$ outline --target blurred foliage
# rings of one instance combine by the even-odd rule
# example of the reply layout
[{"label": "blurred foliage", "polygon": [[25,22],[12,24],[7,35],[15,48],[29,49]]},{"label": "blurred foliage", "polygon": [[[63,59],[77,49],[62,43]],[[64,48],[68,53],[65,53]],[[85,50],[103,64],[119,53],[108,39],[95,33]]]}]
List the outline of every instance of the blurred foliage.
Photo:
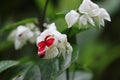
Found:
[{"label": "blurred foliage", "polygon": [[[34,22],[32,23],[38,22],[36,18],[40,18],[41,12],[43,11],[44,3],[45,5],[45,0],[1,0],[0,5],[0,61],[0,72],[3,71],[0,75],[0,79],[3,80],[11,80],[9,79],[17,80],[21,79],[25,80],[29,80],[30,77],[31,79],[32,80],[40,80],[41,76],[44,76],[44,79],[41,80],[47,80],[51,78],[54,79],[53,75],[57,76],[64,71],[63,70],[67,67],[61,67],[62,69],[56,71],[54,70],[58,70],[54,67],[58,63],[56,59],[53,65],[49,65],[55,60],[46,61],[48,60],[42,60],[37,57],[37,48],[34,44],[30,44],[26,45],[23,49],[16,51],[14,50],[13,43],[7,41],[7,37],[10,31],[16,27],[18,26],[16,25],[24,24],[30,22]],[[119,53],[120,45],[120,30],[119,32],[120,26],[119,28],[120,22],[119,24],[120,18],[120,13],[119,15],[120,9],[120,0],[93,0],[98,3],[99,3],[100,6],[106,8],[109,13],[111,14],[112,22],[110,23],[106,23],[106,27],[99,30],[96,30],[92,28],[87,30],[88,31],[81,31],[76,37],[74,34],[80,32],[75,28],[71,29],[73,33],[69,35],[70,39],[73,39],[73,44],[76,39],[79,46],[79,52],[78,49],[74,44],[74,49],[72,61],[76,61],[71,65],[70,69],[71,71],[84,70],[93,72],[94,78],[92,79],[97,80],[120,80],[120,68],[119,70],[120,64],[120,51]],[[47,9],[47,15],[46,21],[51,22],[51,21],[55,21],[57,27],[60,32],[66,33],[65,29],[67,28],[67,24],[65,23],[64,16],[66,12],[72,9],[76,9],[80,4],[83,0],[70,0],[72,1],[66,0],[50,0],[50,2]],[[78,60],[76,56],[76,55],[79,55]],[[56,73],[52,73],[52,69],[54,72]],[[75,33],[74,29],[77,31]],[[42,69],[44,67],[47,69]],[[73,36],[74,35],[74,39],[71,35]],[[60,64],[64,64],[64,62],[62,63]],[[41,68],[39,67],[44,66]],[[42,72],[43,74],[39,73]],[[5,76],[8,75],[7,77]]]}]

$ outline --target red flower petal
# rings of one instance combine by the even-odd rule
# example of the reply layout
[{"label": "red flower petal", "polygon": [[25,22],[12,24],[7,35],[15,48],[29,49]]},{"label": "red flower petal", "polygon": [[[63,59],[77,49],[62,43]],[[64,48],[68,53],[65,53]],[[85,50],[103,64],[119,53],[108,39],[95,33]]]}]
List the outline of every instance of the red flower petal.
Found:
[{"label": "red flower petal", "polygon": [[45,41],[42,41],[38,43],[38,46],[41,47],[45,45]]},{"label": "red flower petal", "polygon": [[52,45],[55,39],[53,38],[51,38],[47,40],[46,43],[46,44],[48,47]]},{"label": "red flower petal", "polygon": [[38,54],[40,58],[43,58],[45,56],[45,52],[41,52],[43,53]]},{"label": "red flower petal", "polygon": [[47,35],[45,38],[45,42],[50,36],[52,35]]},{"label": "red flower petal", "polygon": [[44,50],[46,46],[46,45],[45,41],[42,41],[38,43],[39,48],[38,51],[40,52]]}]

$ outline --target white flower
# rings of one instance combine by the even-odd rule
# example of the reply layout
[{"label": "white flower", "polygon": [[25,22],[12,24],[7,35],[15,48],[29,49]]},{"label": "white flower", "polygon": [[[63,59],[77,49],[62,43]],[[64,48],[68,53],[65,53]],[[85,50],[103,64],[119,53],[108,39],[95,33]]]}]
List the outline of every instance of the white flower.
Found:
[{"label": "white flower", "polygon": [[[38,53],[38,54],[41,58],[48,59],[56,57],[56,56],[62,54],[60,53],[65,54],[68,53],[66,52],[72,53],[72,49],[70,48],[72,48],[69,43],[69,45],[66,44],[68,44],[66,35],[64,34],[62,34],[56,30],[56,27],[54,23],[53,23],[47,26],[48,28],[43,32],[41,34],[37,39]],[[69,46],[69,49],[68,47]]]},{"label": "white flower", "polygon": [[99,8],[99,6],[91,1],[92,0],[83,0],[83,1],[79,8],[79,12],[83,14],[81,17],[81,18],[80,22],[84,25],[88,23],[86,22],[88,22],[94,26],[95,26],[93,19],[94,18],[98,17],[96,18],[98,18],[97,21],[94,22],[98,22],[99,26],[101,25],[104,26],[104,19],[110,21],[111,21],[110,17],[106,10],[102,8]]},{"label": "white flower", "polygon": [[104,20],[111,21],[110,17],[106,10],[102,8],[100,8],[99,13],[100,14],[96,17],[98,17],[98,21],[97,19],[99,26],[101,25],[104,26]]},{"label": "white flower", "polygon": [[89,15],[91,17],[97,16],[99,13],[99,6],[91,1],[92,0],[83,0],[82,4],[80,5],[78,9],[80,13]]},{"label": "white flower", "polygon": [[93,17],[98,16],[99,12],[99,6],[91,1],[92,0],[83,0],[83,2],[82,3],[78,9],[81,14],[84,14],[80,17],[79,22],[79,24],[87,25],[88,23],[88,22],[93,26],[95,26],[95,24],[92,18]]},{"label": "white flower", "polygon": [[29,40],[32,36],[33,38],[34,33],[28,28],[24,26],[20,25],[22,26],[18,26],[16,30],[15,30],[9,35],[8,39],[12,41],[14,41],[15,49],[17,50],[21,48],[21,46],[22,48],[24,44],[25,45],[28,39]]},{"label": "white flower", "polygon": [[111,21],[110,17],[106,10],[102,8],[101,8],[96,4],[94,3],[90,0],[83,0],[82,4],[79,6],[78,11],[77,13],[75,10],[72,10],[66,14],[65,19],[68,25],[68,28],[72,27],[77,21],[80,26],[80,28],[83,24],[84,26],[88,25],[89,22],[92,26],[95,26],[95,22],[96,22],[100,25],[99,26],[101,25],[104,26],[104,20],[106,20]]},{"label": "white flower", "polygon": [[80,15],[79,16],[79,12],[78,14],[75,10],[72,10],[66,14],[65,19],[68,25],[68,28],[72,27],[77,21]]},{"label": "white flower", "polygon": [[36,39],[40,34],[41,33],[37,27],[32,23],[29,23],[23,26],[23,25],[18,26],[14,31],[13,29],[13,32],[8,36],[8,40],[13,41],[15,46],[16,51],[17,50],[23,47],[27,42],[28,41],[31,43],[35,43],[36,41]]}]

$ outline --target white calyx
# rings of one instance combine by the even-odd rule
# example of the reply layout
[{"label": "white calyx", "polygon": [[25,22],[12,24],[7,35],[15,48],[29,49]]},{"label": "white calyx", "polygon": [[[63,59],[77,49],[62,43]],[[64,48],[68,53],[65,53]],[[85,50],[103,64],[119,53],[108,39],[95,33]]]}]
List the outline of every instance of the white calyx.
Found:
[{"label": "white calyx", "polygon": [[96,4],[90,0],[83,0],[82,4],[79,6],[78,11],[78,12],[74,10],[72,10],[66,14],[65,19],[68,26],[68,28],[72,27],[74,24],[78,22],[78,23],[81,27],[82,25],[87,26],[88,24],[88,23],[92,25],[93,26],[95,26],[95,22],[98,22],[96,23],[100,25],[98,26],[104,26],[104,20],[111,21],[110,17],[106,10],[103,8],[101,8]]}]

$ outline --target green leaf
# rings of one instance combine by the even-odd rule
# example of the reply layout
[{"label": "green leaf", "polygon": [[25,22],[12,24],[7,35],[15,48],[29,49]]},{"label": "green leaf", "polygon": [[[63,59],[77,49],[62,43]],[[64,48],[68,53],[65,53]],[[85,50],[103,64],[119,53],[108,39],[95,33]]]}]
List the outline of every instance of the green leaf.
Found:
[{"label": "green leaf", "polygon": [[[5,74],[4,72],[2,73],[6,75],[2,76],[2,79],[5,80],[23,80],[23,78],[24,78],[26,73],[28,72],[33,65],[33,63],[32,62],[28,62],[26,63],[21,63],[18,65],[14,67],[9,69],[10,70],[5,71]],[[7,77],[4,76],[8,75],[7,76]]]},{"label": "green leaf", "polygon": [[41,71],[41,80],[52,80],[52,79],[55,75],[56,73],[57,75],[58,65],[56,65],[56,61],[58,60],[54,59],[47,59],[49,60],[45,59],[47,60],[43,59],[40,59],[38,63],[39,66]]},{"label": "green leaf", "polygon": [[40,68],[36,65],[33,66],[29,69],[25,75],[24,79],[22,80],[41,80],[41,75]]},{"label": "green leaf", "polygon": [[15,28],[20,25],[23,25],[27,23],[33,23],[37,22],[37,19],[35,18],[30,18],[28,19],[27,19],[17,22],[16,23],[7,25],[1,29],[0,30],[0,36],[1,34],[2,33],[6,31],[11,30]]},{"label": "green leaf", "polygon": [[62,11],[57,13],[53,13],[53,15],[49,16],[50,21],[54,21],[59,18],[63,18],[64,20],[64,18],[67,13],[68,12],[70,11],[65,10],[67,11]]},{"label": "green leaf", "polygon": [[11,67],[18,65],[20,63],[17,61],[8,60],[4,61],[0,61],[0,72],[1,72]]},{"label": "green leaf", "polygon": [[73,10],[78,8],[82,1],[83,0],[70,0],[72,1],[64,0],[60,0],[59,5],[59,9],[62,10]]}]

